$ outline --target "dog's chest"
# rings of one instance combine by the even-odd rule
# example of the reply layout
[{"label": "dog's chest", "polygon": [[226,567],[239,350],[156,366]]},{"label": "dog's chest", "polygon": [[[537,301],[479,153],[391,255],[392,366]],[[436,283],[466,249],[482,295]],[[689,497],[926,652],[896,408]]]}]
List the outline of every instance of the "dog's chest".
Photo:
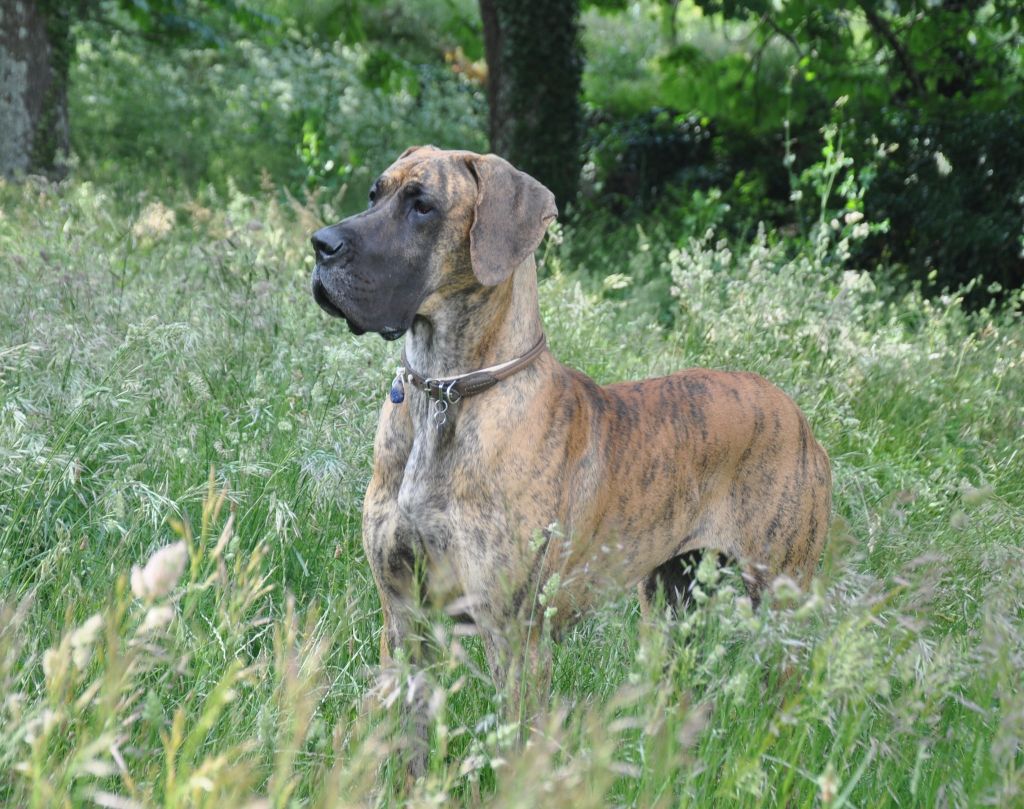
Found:
[{"label": "dog's chest", "polygon": [[452,532],[453,505],[452,453],[446,450],[441,435],[427,433],[421,435],[414,441],[408,456],[397,495],[397,511],[399,530],[404,534],[414,536],[431,556],[445,551]]},{"label": "dog's chest", "polygon": [[479,560],[489,552],[483,545],[501,544],[494,536],[503,536],[501,529],[506,523],[505,512],[492,495],[497,482],[485,465],[479,462],[478,444],[471,427],[463,421],[460,432],[439,430],[420,431],[411,446],[397,491],[396,508],[399,531],[406,536],[414,537],[421,550],[437,561],[442,555]]}]

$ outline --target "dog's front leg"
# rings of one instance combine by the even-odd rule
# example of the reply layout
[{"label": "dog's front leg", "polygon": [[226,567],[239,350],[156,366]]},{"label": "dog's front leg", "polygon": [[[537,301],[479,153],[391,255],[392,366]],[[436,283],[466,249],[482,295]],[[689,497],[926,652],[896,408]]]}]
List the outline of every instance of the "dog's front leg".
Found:
[{"label": "dog's front leg", "polygon": [[426,773],[429,731],[428,690],[423,673],[428,657],[429,647],[422,606],[422,593],[424,581],[424,560],[414,552],[413,546],[396,527],[395,515],[386,509],[377,513],[372,506],[374,501],[367,497],[369,507],[364,510],[363,542],[376,582],[382,608],[383,620],[380,643],[381,683],[386,694],[399,693],[404,703],[401,711],[404,725],[403,754],[411,781]]},{"label": "dog's front leg", "polygon": [[384,622],[381,634],[381,656],[382,677],[390,681],[391,688],[398,688],[405,704],[402,709],[404,727],[403,742],[405,760],[410,781],[414,781],[426,772],[428,753],[429,728],[428,687],[424,673],[425,666],[429,663],[428,650],[419,598],[415,592],[396,596],[380,588],[380,595]]},{"label": "dog's front leg", "polygon": [[516,623],[506,626],[501,630],[494,628],[485,629],[482,633],[486,655],[496,688],[503,701],[505,721],[517,725],[519,741],[525,741],[527,729],[541,727],[548,708],[552,673],[552,652],[550,639],[540,626],[534,627]]},{"label": "dog's front leg", "polygon": [[549,637],[539,636],[535,633],[528,633],[520,648],[516,650],[508,674],[508,692],[510,719],[519,724],[520,738],[525,741],[526,730],[542,728],[549,708],[552,673],[552,647]]}]

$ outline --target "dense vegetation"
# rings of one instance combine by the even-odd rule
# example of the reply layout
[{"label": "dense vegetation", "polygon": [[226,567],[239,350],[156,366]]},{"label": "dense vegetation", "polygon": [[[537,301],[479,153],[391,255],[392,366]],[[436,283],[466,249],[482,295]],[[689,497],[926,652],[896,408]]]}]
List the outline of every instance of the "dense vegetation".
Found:
[{"label": "dense vegetation", "polygon": [[[576,168],[585,161],[578,212],[610,207],[641,220],[654,208],[669,216],[687,215],[693,194],[720,193],[727,211],[718,226],[731,236],[749,239],[760,221],[804,239],[818,216],[818,196],[803,197],[793,181],[821,161],[821,129],[831,126],[837,147],[858,166],[859,208],[874,222],[889,223],[856,246],[857,261],[869,270],[882,263],[934,294],[983,278],[968,298],[975,307],[1024,283],[1024,35],[1013,0],[981,3],[861,0],[771,3],[591,0],[579,22],[577,2],[545,4],[487,1],[482,25],[473,0],[402,4],[377,0],[310,0],[300,4],[227,0],[123,0],[82,11],[91,65],[74,64],[72,80],[106,90],[72,98],[72,134],[78,155],[122,167],[125,159],[157,163],[161,174],[181,175],[191,189],[200,181],[255,183],[261,166],[294,193],[302,185],[339,190],[355,171],[379,164],[368,131],[384,131],[378,143],[402,142],[400,129],[434,139],[453,124],[458,144],[479,145],[482,131],[468,124],[466,105],[484,116],[489,78],[490,143],[554,187],[564,212],[573,195]],[[579,69],[578,40],[586,53],[584,127],[571,100]],[[357,122],[349,113],[355,96],[376,96],[379,114]],[[189,137],[183,141],[164,123],[168,109],[183,115]],[[481,61],[488,36],[502,60]],[[141,64],[162,66],[164,75],[135,69]],[[301,61],[313,68],[305,77],[294,70]],[[137,104],[139,117],[119,114]],[[190,41],[205,48],[182,49]]]},{"label": "dense vegetation", "polygon": [[[655,3],[584,14],[592,143],[583,198],[540,248],[542,313],[555,355],[605,382],[698,365],[759,371],[796,398],[834,462],[836,518],[820,573],[810,594],[776,586],[769,606],[752,614],[731,571],[701,570],[700,607],[679,620],[643,623],[626,595],[581,624],[558,649],[550,724],[516,747],[476,642],[440,620],[432,639],[438,653],[427,680],[434,712],[429,776],[412,786],[392,766],[409,679],[377,680],[378,602],[360,547],[360,510],[378,407],[395,370],[397,347],[372,337],[356,338],[317,309],[308,295],[309,232],[361,206],[372,176],[412,141],[486,149],[486,98],[471,69],[480,45],[471,3],[423,3],[414,17],[400,4],[347,2],[353,15],[321,17],[326,0],[259,6],[270,17],[291,8],[294,23],[222,41],[150,42],[129,19],[80,23],[69,98],[75,156],[69,180],[0,184],[0,725],[0,804],[15,806],[307,806],[469,804],[504,806],[754,806],[1015,805],[1023,800],[1024,527],[1024,336],[1018,292],[991,303],[983,284],[926,296],[873,240],[907,246],[906,231],[875,217],[869,199],[901,152],[880,128],[875,163],[850,147],[849,104],[827,100],[823,132],[806,123],[797,145],[779,117],[742,127],[755,145],[777,138],[775,153],[746,152],[750,164],[775,161],[782,193],[753,168],[732,173],[743,148],[723,135],[729,102],[667,95],[663,43],[691,41],[708,58],[731,59],[727,40],[749,22],[679,14],[673,34]],[[665,126],[690,157],[673,186],[653,187],[620,167]],[[791,80],[773,38],[756,79],[784,102]],[[971,195],[951,146],[943,148],[953,202]],[[978,231],[978,249],[1004,250],[999,234]],[[466,48],[447,63],[431,50],[438,42]],[[939,167],[930,145],[920,140],[922,166]],[[655,102],[683,114],[648,112]]]}]

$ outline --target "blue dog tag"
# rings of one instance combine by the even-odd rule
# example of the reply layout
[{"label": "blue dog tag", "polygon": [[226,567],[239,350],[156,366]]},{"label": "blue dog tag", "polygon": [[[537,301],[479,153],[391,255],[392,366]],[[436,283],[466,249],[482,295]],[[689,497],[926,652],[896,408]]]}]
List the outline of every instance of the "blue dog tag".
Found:
[{"label": "blue dog tag", "polygon": [[390,399],[393,404],[401,404],[404,400],[405,395],[404,390],[404,384],[400,378],[396,378],[394,381],[390,391]]}]

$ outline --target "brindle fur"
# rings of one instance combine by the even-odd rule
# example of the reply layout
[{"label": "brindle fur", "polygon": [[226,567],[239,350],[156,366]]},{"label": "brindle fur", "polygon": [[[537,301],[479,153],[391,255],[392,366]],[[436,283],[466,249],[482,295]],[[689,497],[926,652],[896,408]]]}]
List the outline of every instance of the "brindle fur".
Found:
[{"label": "brindle fur", "polygon": [[[737,561],[755,604],[772,579],[784,573],[806,587],[821,555],[830,516],[830,464],[799,409],[783,392],[755,374],[692,369],[661,378],[601,386],[544,352],[533,364],[484,393],[450,408],[443,428],[436,429],[425,394],[407,385],[404,404],[384,403],[374,446],[374,467],[363,509],[363,542],[379,591],[383,611],[382,660],[401,645],[410,648],[421,592],[417,570],[426,572],[426,593],[468,615],[481,631],[495,680],[518,703],[520,679],[535,683],[541,696],[548,690],[550,664],[537,617],[554,606],[549,628],[556,635],[615,588],[636,584],[646,613],[660,583],[670,601],[686,601],[688,580],[681,563],[703,548]],[[471,371],[524,354],[542,334],[533,251],[555,209],[545,188],[496,157],[422,147],[409,150],[383,174],[378,187],[387,190],[368,213],[355,218],[358,227],[371,216],[407,216],[384,208],[411,182],[429,190],[440,214],[436,231],[409,230],[410,244],[378,244],[383,252],[430,253],[414,283],[424,291],[412,321],[365,323],[356,301],[334,298],[331,305],[363,328],[392,332],[408,328],[406,351],[411,365],[426,376],[447,376]],[[495,195],[528,199],[504,221],[480,222]],[[495,271],[495,253],[526,243],[525,256],[503,271]],[[561,579],[554,597],[541,608],[536,597],[555,572]],[[497,248],[479,243],[492,230],[504,236]],[[411,760],[413,772],[423,770],[423,752]]]}]

